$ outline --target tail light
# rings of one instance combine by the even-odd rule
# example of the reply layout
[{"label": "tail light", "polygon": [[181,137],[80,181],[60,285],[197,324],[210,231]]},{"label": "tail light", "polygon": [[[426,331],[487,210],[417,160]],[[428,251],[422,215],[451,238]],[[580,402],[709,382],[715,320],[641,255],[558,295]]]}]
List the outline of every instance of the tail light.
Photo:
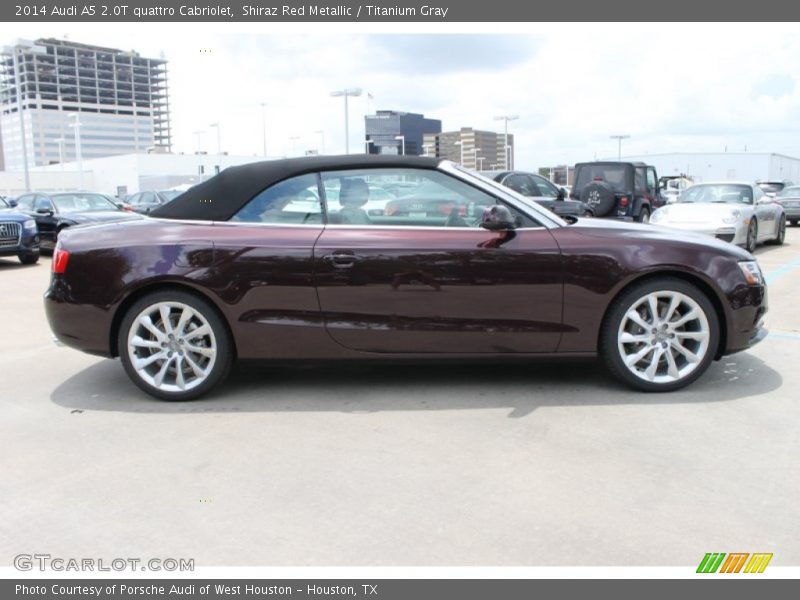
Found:
[{"label": "tail light", "polygon": [[70,254],[69,251],[63,249],[57,246],[53,253],[52,262],[52,269],[54,274],[63,274],[66,270]]},{"label": "tail light", "polygon": [[622,197],[621,199],[620,197],[619,203],[620,207],[625,208],[629,205],[629,199],[626,197]]}]

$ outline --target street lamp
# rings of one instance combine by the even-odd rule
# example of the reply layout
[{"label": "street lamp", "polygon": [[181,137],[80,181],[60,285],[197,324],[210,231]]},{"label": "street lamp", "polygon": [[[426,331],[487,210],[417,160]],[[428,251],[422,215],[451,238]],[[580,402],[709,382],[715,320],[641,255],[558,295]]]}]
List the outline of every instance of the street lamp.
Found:
[{"label": "street lamp", "polygon": [[399,135],[394,137],[395,140],[401,141],[401,155],[405,155],[405,136],[403,135]]},{"label": "street lamp", "polygon": [[77,166],[79,173],[79,190],[84,190],[83,180],[82,157],[81,137],[80,130],[81,125],[80,120],[80,116],[78,112],[73,112],[67,117],[71,120],[74,119],[74,122],[70,126],[74,128],[74,133],[75,147]]},{"label": "street lamp", "polygon": [[59,153],[60,175],[60,187],[62,191],[65,191],[64,180],[64,159],[63,159],[65,140],[64,136],[56,139],[56,143],[58,144]]},{"label": "street lamp", "polygon": [[506,145],[505,147],[506,169],[513,169],[513,154],[511,145]]},{"label": "street lamp", "polygon": [[266,118],[266,114],[265,109],[268,103],[264,102],[260,103],[261,108],[262,124],[263,146],[263,155],[266,159],[267,155],[267,141]]},{"label": "street lamp", "polygon": [[221,149],[221,139],[220,126],[219,122],[215,122],[210,124],[209,127],[216,128],[217,134],[217,154],[220,155],[222,154]]},{"label": "street lamp", "polygon": [[321,140],[321,149],[320,154],[325,154],[325,135],[324,130],[318,130],[314,132],[319,135]]},{"label": "street lamp", "polygon": [[[494,117],[494,120],[497,121],[501,120],[504,121],[504,146],[507,150],[509,146],[508,141],[508,122],[510,121],[519,119],[519,115],[502,115]],[[509,160],[508,152],[506,150],[505,159],[505,168],[506,170],[510,169],[512,164]]]},{"label": "street lamp", "polygon": [[616,135],[611,135],[610,138],[612,139],[616,139],[618,142],[618,160],[621,160],[621,148],[622,140],[630,138],[631,136],[627,134],[618,134]]},{"label": "street lamp", "polygon": [[362,88],[349,88],[341,90],[330,92],[331,97],[344,97],[345,137],[346,154],[349,154],[349,121],[348,98],[351,97],[359,97],[362,93]]}]

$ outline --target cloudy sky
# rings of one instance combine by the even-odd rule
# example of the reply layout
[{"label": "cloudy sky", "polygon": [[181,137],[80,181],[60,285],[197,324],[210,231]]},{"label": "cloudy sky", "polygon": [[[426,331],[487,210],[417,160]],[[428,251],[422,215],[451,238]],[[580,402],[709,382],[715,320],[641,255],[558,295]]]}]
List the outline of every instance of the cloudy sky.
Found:
[{"label": "cloudy sky", "polygon": [[17,38],[56,37],[138,51],[147,56],[165,56],[169,61],[174,150],[192,153],[201,143],[203,150],[216,151],[216,133],[208,125],[219,121],[223,149],[233,154],[262,154],[261,102],[267,102],[268,155],[286,155],[320,147],[324,130],[325,150],[330,154],[344,150],[343,101],[328,94],[344,87],[359,87],[373,95],[351,100],[351,152],[363,148],[364,114],[379,109],[406,110],[441,119],[446,130],[464,126],[501,130],[493,115],[520,114],[510,126],[517,139],[517,168],[526,168],[616,155],[616,143],[608,135],[629,133],[622,154],[652,154],[671,151],[753,151],[800,154],[800,27],[796,25],[562,24],[491,26],[495,33],[436,33],[370,33],[375,27],[302,25],[286,26],[95,24],[0,25],[1,41],[8,43]]}]

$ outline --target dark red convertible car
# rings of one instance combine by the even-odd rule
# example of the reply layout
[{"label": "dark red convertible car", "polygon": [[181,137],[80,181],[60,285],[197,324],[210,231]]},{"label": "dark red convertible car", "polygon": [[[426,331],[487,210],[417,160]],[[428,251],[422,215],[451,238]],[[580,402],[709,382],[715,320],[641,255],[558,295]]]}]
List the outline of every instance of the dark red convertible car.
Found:
[{"label": "dark red convertible car", "polygon": [[[234,359],[466,359],[564,357],[601,357],[615,377],[642,391],[670,391],[696,380],[716,358],[748,348],[765,336],[766,288],[759,266],[749,253],[724,242],[652,226],[585,219],[566,221],[509,189],[445,161],[415,157],[342,156],[278,160],[229,168],[138,221],[81,226],[63,231],[53,258],[53,276],[44,302],[51,327],[60,342],[89,353],[120,358],[131,379],[146,392],[167,400],[194,399],[224,380]],[[371,188],[400,189],[408,210],[366,213]],[[414,209],[428,205],[432,193],[439,207],[446,198],[450,213]],[[327,211],[325,189],[339,189],[336,207]]]}]

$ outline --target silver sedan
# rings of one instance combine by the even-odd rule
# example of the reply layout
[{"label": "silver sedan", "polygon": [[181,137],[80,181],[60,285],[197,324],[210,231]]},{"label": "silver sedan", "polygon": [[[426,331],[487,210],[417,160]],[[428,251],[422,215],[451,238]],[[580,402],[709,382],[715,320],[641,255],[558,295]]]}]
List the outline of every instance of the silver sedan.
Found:
[{"label": "silver sedan", "polygon": [[755,184],[738,182],[708,182],[694,185],[686,189],[679,197],[677,202],[661,207],[654,212],[651,218],[651,224],[708,234],[743,247],[752,252],[758,243],[770,242],[782,244],[785,238],[786,216],[780,203],[768,196]]},{"label": "silver sedan", "polygon": [[800,221],[800,186],[790,186],[785,188],[776,194],[775,199],[783,208],[787,219],[792,225],[796,226]]}]

